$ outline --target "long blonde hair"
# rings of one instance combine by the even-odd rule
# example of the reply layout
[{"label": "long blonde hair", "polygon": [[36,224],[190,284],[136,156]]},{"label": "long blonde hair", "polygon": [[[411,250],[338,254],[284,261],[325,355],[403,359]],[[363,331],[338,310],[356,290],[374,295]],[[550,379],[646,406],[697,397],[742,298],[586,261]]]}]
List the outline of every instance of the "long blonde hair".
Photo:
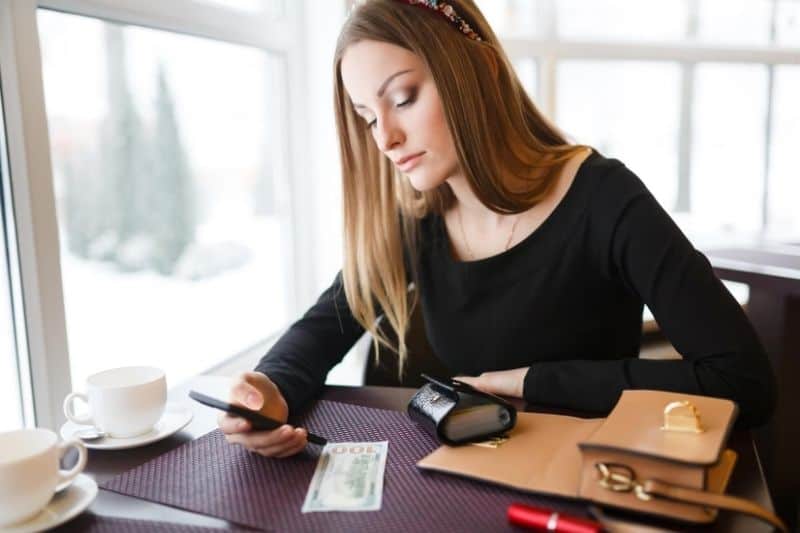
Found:
[{"label": "long blonde hair", "polygon": [[[564,165],[582,147],[569,144],[562,134],[540,113],[526,93],[494,32],[472,0],[447,0],[482,38],[481,42],[469,38],[456,29],[442,15],[398,0],[366,0],[352,11],[340,32],[334,57],[334,100],[342,166],[344,213],[344,255],[343,278],[346,299],[355,319],[373,335],[377,354],[379,344],[397,352],[401,377],[407,357],[405,335],[416,300],[409,301],[408,284],[416,278],[417,221],[432,212],[443,213],[455,200],[447,183],[429,192],[417,192],[375,145],[370,133],[352,107],[342,82],[341,61],[348,46],[367,39],[400,46],[418,55],[428,67],[437,88],[463,173],[476,196],[491,210],[504,214],[520,213],[532,207],[546,195]],[[396,336],[398,345],[394,347],[377,319],[379,308]]]}]

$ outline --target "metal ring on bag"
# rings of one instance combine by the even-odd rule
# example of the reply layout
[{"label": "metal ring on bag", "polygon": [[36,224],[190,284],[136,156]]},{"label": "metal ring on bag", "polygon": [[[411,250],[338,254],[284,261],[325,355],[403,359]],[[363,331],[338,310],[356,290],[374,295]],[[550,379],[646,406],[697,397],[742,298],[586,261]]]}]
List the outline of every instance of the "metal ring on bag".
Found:
[{"label": "metal ring on bag", "polygon": [[626,465],[611,463],[596,463],[595,467],[598,473],[598,482],[602,487],[615,492],[628,492],[633,491],[637,498],[644,501],[648,501],[652,500],[652,495],[645,490],[642,484],[637,481],[634,470]]}]

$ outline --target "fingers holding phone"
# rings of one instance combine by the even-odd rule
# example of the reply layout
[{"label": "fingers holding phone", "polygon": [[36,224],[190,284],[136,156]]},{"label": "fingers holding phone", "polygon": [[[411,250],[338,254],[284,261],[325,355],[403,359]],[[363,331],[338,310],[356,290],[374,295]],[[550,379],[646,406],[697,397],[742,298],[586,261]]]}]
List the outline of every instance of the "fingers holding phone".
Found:
[{"label": "fingers holding phone", "polygon": [[[229,443],[239,444],[251,451],[270,457],[287,457],[303,450],[308,443],[306,430],[285,424],[273,430],[253,430],[253,424],[244,418],[221,412],[218,418],[218,424]],[[284,422],[288,419],[288,405],[276,385],[264,374],[257,372],[247,372],[240,375],[232,384],[229,397],[231,403],[245,407],[277,421]]]},{"label": "fingers holding phone", "polygon": [[298,428],[285,424],[274,430],[243,432],[226,435],[228,442],[241,445],[251,451],[269,457],[283,458],[296,454],[302,451],[308,443],[306,429]]},{"label": "fingers holding phone", "polygon": [[234,380],[230,392],[230,402],[258,412],[263,415],[282,422],[286,421],[288,417],[288,405],[277,386],[265,374],[258,372],[246,372],[241,374]]}]

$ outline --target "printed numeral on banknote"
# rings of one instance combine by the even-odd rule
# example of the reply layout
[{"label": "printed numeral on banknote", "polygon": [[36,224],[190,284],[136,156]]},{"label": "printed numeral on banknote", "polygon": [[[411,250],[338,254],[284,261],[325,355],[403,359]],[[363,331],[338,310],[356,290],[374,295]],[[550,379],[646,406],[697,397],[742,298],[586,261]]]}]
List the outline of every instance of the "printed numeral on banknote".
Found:
[{"label": "printed numeral on banknote", "polygon": [[302,513],[326,511],[369,511],[381,509],[384,474],[388,447],[388,441],[381,442],[357,442],[327,443],[320,456],[302,509]]}]

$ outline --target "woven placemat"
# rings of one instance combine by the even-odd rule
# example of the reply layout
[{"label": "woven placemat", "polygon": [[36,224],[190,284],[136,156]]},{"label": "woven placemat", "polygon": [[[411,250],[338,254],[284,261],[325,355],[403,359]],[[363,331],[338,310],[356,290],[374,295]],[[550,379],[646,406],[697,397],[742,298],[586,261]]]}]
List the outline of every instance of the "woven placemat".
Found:
[{"label": "woven placemat", "polygon": [[438,443],[414,424],[405,413],[320,400],[302,420],[302,425],[334,442],[357,441],[389,441],[382,506],[380,511],[350,512],[301,513],[301,509],[321,448],[310,445],[305,452],[288,459],[271,459],[249,452],[241,447],[228,444],[218,429],[103,483],[102,488],[223,519],[257,529],[281,531],[412,531],[416,529],[440,531],[492,531],[515,530],[506,522],[506,508],[513,502],[555,507],[564,512],[585,515],[585,508],[577,502],[537,496],[440,473],[423,471],[414,466],[417,461],[438,447]]},{"label": "woven placemat", "polygon": [[53,530],[52,533],[218,533],[222,531],[244,532],[253,530],[237,529],[228,529],[224,530],[200,526],[167,522],[102,516],[89,513],[84,513],[78,517]]}]

